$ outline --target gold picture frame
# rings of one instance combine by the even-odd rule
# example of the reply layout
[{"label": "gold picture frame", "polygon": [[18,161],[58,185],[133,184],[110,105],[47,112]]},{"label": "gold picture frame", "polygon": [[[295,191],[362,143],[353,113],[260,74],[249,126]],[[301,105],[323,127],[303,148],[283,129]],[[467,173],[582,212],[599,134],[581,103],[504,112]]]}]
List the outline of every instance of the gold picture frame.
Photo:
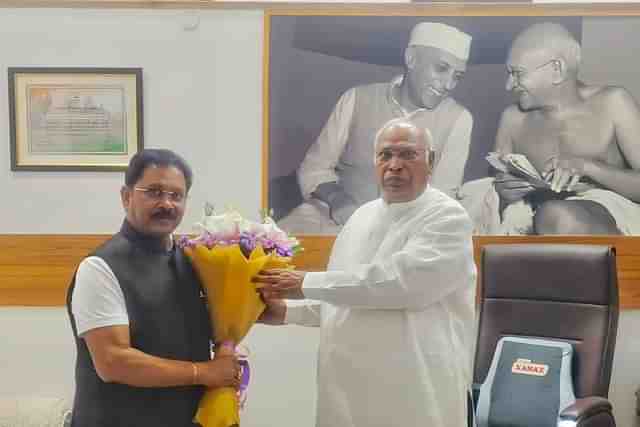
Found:
[{"label": "gold picture frame", "polygon": [[11,171],[124,171],[132,156],[143,148],[143,121],[142,68],[62,68],[40,67],[9,67],[8,72],[10,127]]}]

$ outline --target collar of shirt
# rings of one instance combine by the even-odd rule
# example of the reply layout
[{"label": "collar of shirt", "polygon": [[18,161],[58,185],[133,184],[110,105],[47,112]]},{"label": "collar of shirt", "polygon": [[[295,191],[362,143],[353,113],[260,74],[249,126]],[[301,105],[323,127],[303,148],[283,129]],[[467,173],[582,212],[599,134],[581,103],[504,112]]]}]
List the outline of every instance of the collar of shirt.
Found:
[{"label": "collar of shirt", "polygon": [[429,191],[431,187],[429,183],[423,192],[415,199],[407,202],[393,203],[388,203],[381,198],[382,213],[385,217],[389,219],[394,220],[402,216],[409,211],[417,206],[422,205],[428,196]]}]

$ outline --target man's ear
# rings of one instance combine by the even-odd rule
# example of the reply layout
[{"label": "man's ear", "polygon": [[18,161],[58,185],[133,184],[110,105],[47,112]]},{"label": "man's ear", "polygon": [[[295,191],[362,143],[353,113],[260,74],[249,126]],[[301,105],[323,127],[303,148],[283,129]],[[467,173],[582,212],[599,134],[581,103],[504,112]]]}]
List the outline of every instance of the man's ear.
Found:
[{"label": "man's ear", "polygon": [[436,155],[436,154],[434,150],[430,149],[428,152],[427,157],[429,166],[432,170],[435,165]]},{"label": "man's ear", "polygon": [[120,193],[121,197],[121,201],[125,212],[128,211],[132,195],[132,192],[130,188],[125,185],[121,187]]},{"label": "man's ear", "polygon": [[409,46],[404,50],[405,64],[406,68],[410,70],[414,68],[415,66],[416,58],[415,49],[413,46]]},{"label": "man's ear", "polygon": [[427,175],[431,177],[433,173],[435,167],[436,159],[436,154],[434,150],[430,149],[426,154],[426,158],[428,165],[428,173]]},{"label": "man's ear", "polygon": [[561,58],[560,59],[556,59],[552,61],[551,66],[554,73],[553,82],[554,86],[562,83],[568,78],[567,67],[566,61]]}]

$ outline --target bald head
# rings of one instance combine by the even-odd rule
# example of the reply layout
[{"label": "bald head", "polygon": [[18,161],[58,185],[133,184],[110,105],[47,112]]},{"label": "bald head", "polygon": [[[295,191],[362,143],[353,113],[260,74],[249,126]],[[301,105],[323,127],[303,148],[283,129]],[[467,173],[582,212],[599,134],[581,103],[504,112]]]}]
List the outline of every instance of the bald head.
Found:
[{"label": "bald head", "polygon": [[509,62],[525,53],[551,57],[563,60],[568,71],[577,74],[581,58],[580,45],[570,32],[564,27],[558,24],[546,22],[532,25],[520,33],[513,42],[511,48],[509,56]]},{"label": "bald head", "polygon": [[[432,137],[428,129],[417,126],[412,122],[405,118],[395,118],[384,124],[377,132],[374,141],[374,151],[377,153],[380,147],[383,142],[394,143],[398,143],[402,142],[410,144],[414,144],[428,152],[431,152]],[[429,156],[427,156],[427,163],[429,160]]]}]

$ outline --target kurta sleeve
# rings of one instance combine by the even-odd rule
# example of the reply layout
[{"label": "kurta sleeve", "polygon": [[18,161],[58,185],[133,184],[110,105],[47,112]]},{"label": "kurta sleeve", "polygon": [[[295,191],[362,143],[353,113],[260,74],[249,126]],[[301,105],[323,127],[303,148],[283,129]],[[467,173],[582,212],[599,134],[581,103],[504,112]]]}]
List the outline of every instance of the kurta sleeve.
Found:
[{"label": "kurta sleeve", "polygon": [[356,89],[352,88],[345,92],[337,102],[328,120],[317,139],[309,149],[299,168],[297,175],[303,197],[307,200],[313,191],[322,183],[334,182],[338,181],[335,168],[346,144],[355,105]]},{"label": "kurta sleeve", "polygon": [[306,298],[318,300],[341,306],[368,309],[422,309],[438,302],[457,290],[475,286],[476,270],[474,262],[470,220],[462,208],[450,208],[433,218],[428,218],[423,224],[421,230],[416,230],[402,249],[393,254],[388,260],[382,260],[378,263],[361,264],[348,271],[331,271],[306,274],[302,288]]},{"label": "kurta sleeve", "polygon": [[321,318],[320,311],[321,305],[317,303],[310,303],[305,301],[303,304],[296,304],[294,305],[289,302],[287,304],[287,308],[284,323],[310,327],[319,327]]},{"label": "kurta sleeve", "polygon": [[462,183],[463,180],[465,167],[469,154],[473,121],[471,114],[465,109],[457,119],[451,132],[443,147],[438,163],[435,166],[431,180],[432,185],[449,195],[453,197],[456,190]]}]

